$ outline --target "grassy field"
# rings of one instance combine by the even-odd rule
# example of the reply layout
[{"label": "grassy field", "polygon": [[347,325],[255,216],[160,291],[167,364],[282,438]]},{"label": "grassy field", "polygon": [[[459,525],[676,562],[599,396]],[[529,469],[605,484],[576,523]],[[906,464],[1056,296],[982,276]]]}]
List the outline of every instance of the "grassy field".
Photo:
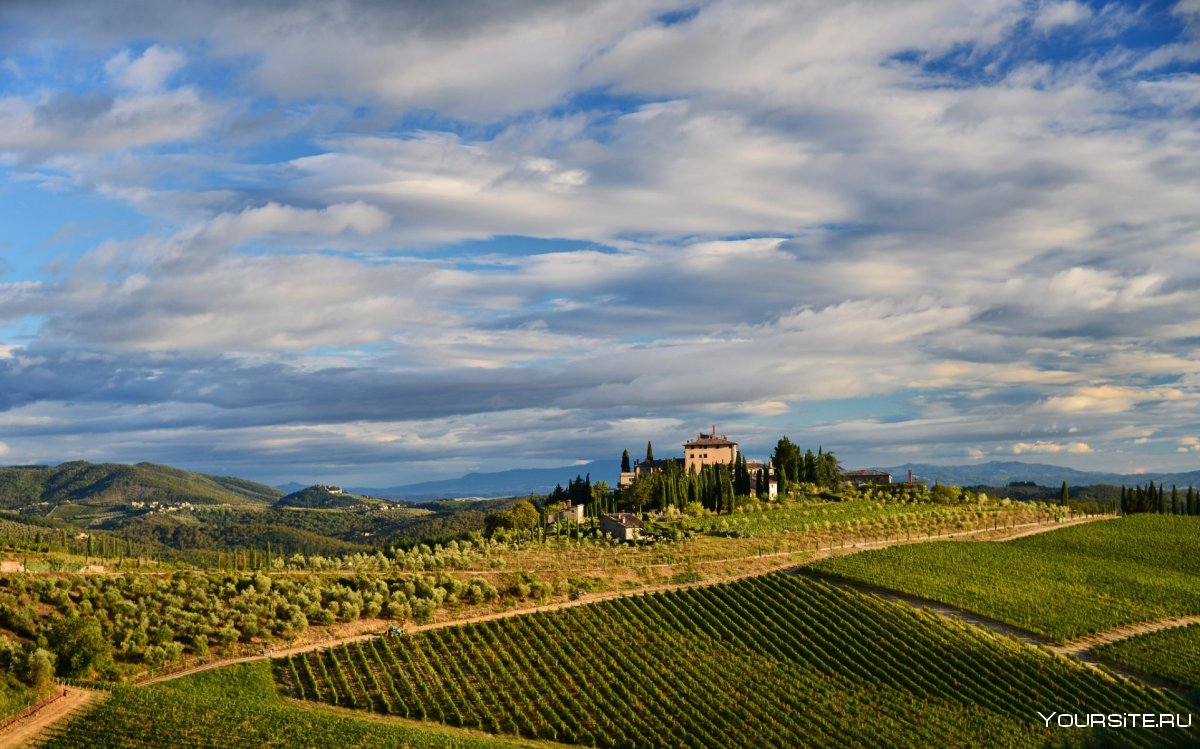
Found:
[{"label": "grassy field", "polygon": [[1158,678],[1182,688],[1192,690],[1200,697],[1200,623],[1184,627],[1178,627],[1141,635],[1092,649],[1093,654],[1115,665]]},{"label": "grassy field", "polygon": [[792,575],[776,574],[739,582],[643,596],[489,622],[427,631],[276,660],[275,677],[287,693],[299,698],[386,714],[590,746],[913,746],[1091,746],[1104,742],[1125,746],[1193,746],[1200,738],[1196,732],[1114,729],[1106,733],[1045,727],[1037,712],[1187,713],[1186,703],[1127,681],[1112,681],[1090,669],[1046,652],[903,606]]},{"label": "grassy field", "polygon": [[114,749],[118,747],[180,747],[228,749],[292,749],[360,747],[366,749],[456,747],[460,749],[529,746],[528,742],[509,741],[433,726],[404,725],[322,710],[282,699],[274,687],[268,662],[229,666],[147,688],[121,687],[89,710],[53,730],[43,749]]},{"label": "grassy field", "polygon": [[813,568],[824,573],[932,599],[973,611],[1061,642],[1128,624],[1200,613],[1200,517],[1137,515],[1113,520],[1090,523],[1007,542],[990,544],[943,542],[888,548],[814,563]]}]

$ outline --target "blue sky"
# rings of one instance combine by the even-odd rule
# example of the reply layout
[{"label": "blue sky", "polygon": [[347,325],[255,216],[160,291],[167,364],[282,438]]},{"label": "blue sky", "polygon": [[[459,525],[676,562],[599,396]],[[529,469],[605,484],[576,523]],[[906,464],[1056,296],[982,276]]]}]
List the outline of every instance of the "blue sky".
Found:
[{"label": "blue sky", "polygon": [[1109,470],[1194,469],[1200,448],[1200,326],[1194,313],[1200,281],[1200,3],[964,2],[478,2],[164,3],[136,0],[116,14],[93,2],[6,2],[0,22],[0,463],[152,460],[273,482],[296,480],[383,486],[484,470],[569,464],[656,442],[660,454],[712,423],[762,457],[780,435],[833,450],[850,466],[1015,459]]}]

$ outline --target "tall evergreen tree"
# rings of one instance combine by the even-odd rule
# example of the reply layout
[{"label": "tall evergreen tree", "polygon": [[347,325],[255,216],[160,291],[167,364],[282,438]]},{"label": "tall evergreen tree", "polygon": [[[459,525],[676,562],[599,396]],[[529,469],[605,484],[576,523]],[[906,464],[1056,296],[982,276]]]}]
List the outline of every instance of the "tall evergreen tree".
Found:
[{"label": "tall evergreen tree", "polygon": [[653,450],[652,446],[651,441],[647,442],[645,461],[653,461],[654,459]]},{"label": "tall evergreen tree", "polygon": [[1069,491],[1067,482],[1064,480],[1062,483],[1060,497],[1060,506],[1066,506],[1068,502],[1069,496]]},{"label": "tall evergreen tree", "polygon": [[630,458],[629,453],[626,448],[623,452],[621,460],[621,472],[626,473],[631,472]]},{"label": "tall evergreen tree", "polygon": [[778,492],[781,497],[786,496],[791,481],[799,481],[802,468],[803,458],[800,449],[784,435],[778,441],[772,456],[772,461],[775,467]]},{"label": "tall evergreen tree", "polygon": [[840,475],[838,461],[832,451],[825,452],[819,447],[818,454],[816,460],[816,472],[815,479],[817,484],[821,486],[832,488],[837,486],[840,480]]}]

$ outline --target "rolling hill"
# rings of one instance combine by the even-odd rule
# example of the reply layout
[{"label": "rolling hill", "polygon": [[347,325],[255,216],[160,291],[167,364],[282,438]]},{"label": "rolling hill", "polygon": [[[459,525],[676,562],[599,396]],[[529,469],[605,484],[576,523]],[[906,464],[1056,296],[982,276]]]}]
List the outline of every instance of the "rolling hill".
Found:
[{"label": "rolling hill", "polygon": [[73,461],[54,466],[41,465],[0,468],[0,509],[17,509],[41,503],[51,507],[69,503],[97,506],[127,504],[135,501],[159,504],[188,502],[197,505],[267,506],[278,500],[283,494],[272,487],[233,477],[216,477],[152,463],[140,463],[133,465]]},{"label": "rolling hill", "polygon": [[320,485],[314,485],[291,493],[277,500],[274,505],[278,507],[313,509],[342,509],[357,506],[385,503],[387,501],[369,497],[365,497],[346,492],[339,489],[331,491],[328,487]]}]

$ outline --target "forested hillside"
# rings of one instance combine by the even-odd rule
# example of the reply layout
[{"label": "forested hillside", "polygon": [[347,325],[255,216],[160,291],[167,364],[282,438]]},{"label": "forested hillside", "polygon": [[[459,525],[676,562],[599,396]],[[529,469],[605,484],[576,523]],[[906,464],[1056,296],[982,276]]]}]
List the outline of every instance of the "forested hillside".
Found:
[{"label": "forested hillside", "polygon": [[136,502],[251,505],[265,505],[277,501],[283,494],[272,487],[238,478],[210,476],[152,463],[124,464],[95,464],[83,461],[75,461],[53,466],[20,466],[0,468],[0,509],[17,509],[38,503],[54,506],[69,502],[96,504],[114,504]]}]

